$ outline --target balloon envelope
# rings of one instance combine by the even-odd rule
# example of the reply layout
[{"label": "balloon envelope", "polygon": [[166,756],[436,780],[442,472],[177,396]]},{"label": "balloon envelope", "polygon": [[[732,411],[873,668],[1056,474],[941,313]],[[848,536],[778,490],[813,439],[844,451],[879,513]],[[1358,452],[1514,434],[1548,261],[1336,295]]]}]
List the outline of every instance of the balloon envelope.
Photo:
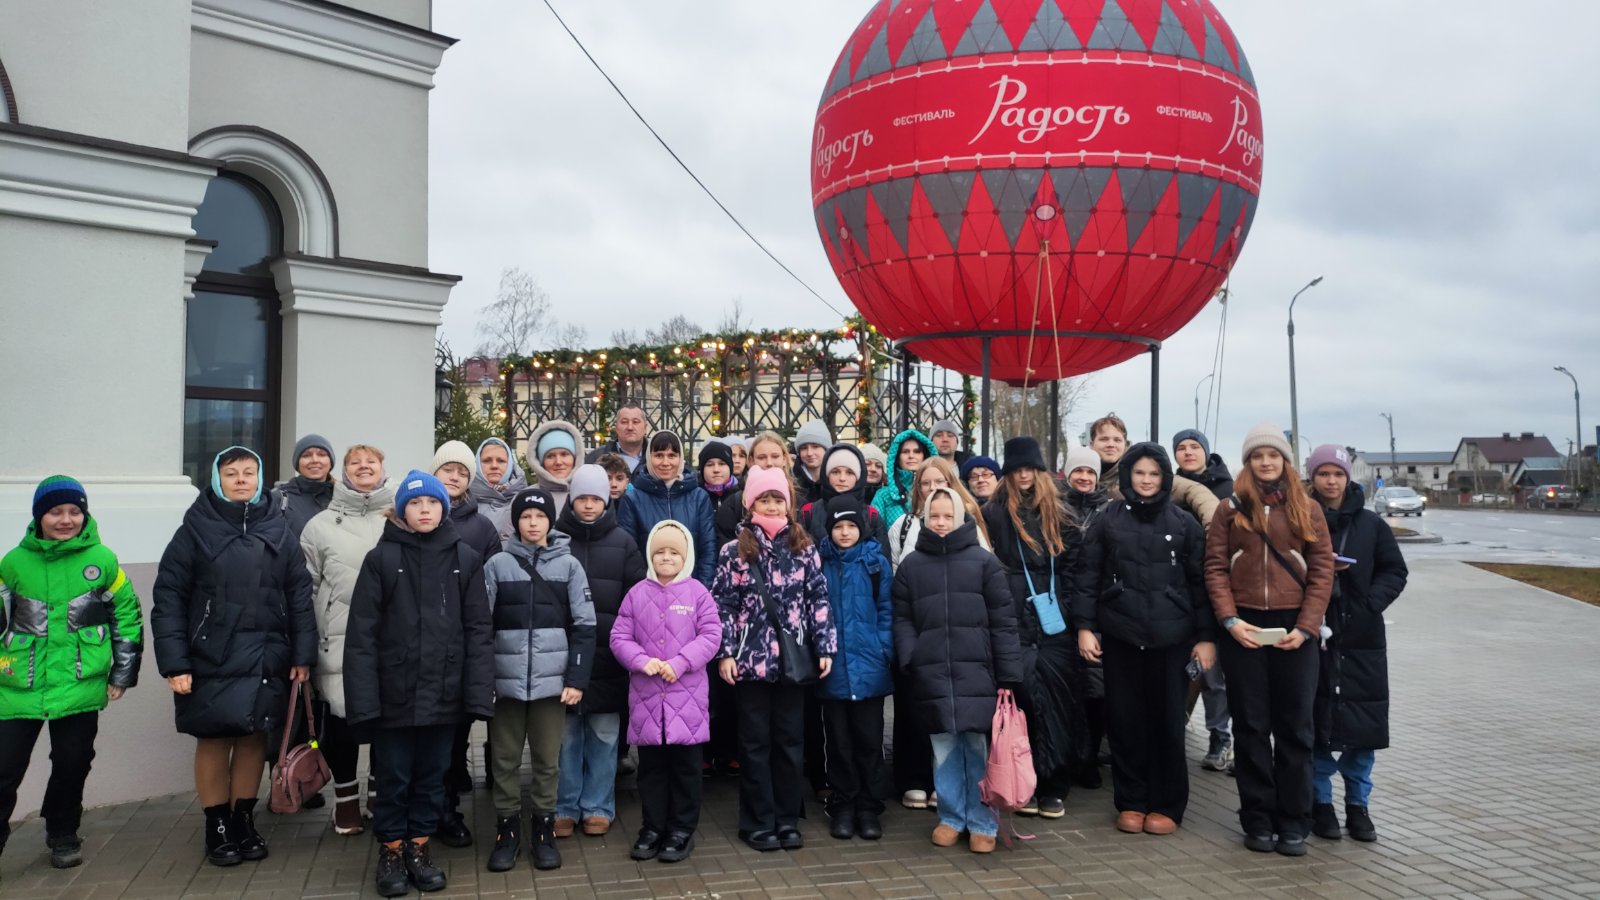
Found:
[{"label": "balloon envelope", "polygon": [[1250,65],[1228,26],[1208,0],[878,0],[848,40],[827,82],[816,119],[812,157],[812,199],[819,235],[842,287],[869,322],[891,339],[923,338],[911,346],[917,356],[968,374],[980,374],[980,334],[991,335],[993,377],[1016,384],[1052,380],[1113,365],[1170,336],[1202,309],[1237,260],[1256,208],[1262,169],[1261,113]]}]

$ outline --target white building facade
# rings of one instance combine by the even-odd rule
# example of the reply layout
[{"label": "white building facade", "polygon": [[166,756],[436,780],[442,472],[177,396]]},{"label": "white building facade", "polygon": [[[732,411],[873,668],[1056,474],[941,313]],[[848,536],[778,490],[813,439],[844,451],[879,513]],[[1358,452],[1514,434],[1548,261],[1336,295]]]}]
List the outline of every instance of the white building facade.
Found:
[{"label": "white building facade", "polygon": [[[0,0],[0,410],[0,541],[9,549],[29,519],[33,488],[43,476],[63,472],[83,481],[105,542],[118,553],[148,606],[155,565],[219,450],[238,442],[261,452],[272,480],[290,476],[289,451],[300,434],[319,431],[339,450],[357,441],[383,447],[393,470],[426,463],[432,456],[433,336],[455,278],[428,269],[428,104],[435,71],[453,40],[430,31],[431,0],[144,0],[138,4],[74,0]],[[91,805],[191,789],[190,740],[173,734],[171,702],[147,643],[141,685],[105,714],[100,758],[85,801]],[[19,803],[19,813],[35,808],[47,768],[42,740]]]}]

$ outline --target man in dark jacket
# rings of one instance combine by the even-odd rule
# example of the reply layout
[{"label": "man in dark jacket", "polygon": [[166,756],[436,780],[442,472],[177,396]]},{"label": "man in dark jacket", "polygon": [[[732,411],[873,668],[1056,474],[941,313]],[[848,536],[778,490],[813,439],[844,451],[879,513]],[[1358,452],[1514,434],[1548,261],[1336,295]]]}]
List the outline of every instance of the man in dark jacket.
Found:
[{"label": "man in dark jacket", "polygon": [[[1212,666],[1190,684],[1187,708],[1191,714],[1197,699],[1203,700],[1206,724],[1209,734],[1208,752],[1201,762],[1202,768],[1219,772],[1230,768],[1232,760],[1231,719],[1227,702],[1226,683],[1221,666]],[[1220,500],[1225,500],[1233,495],[1233,478],[1221,455],[1210,452],[1208,438],[1199,430],[1185,429],[1176,433],[1171,441],[1177,473],[1207,488]]]},{"label": "man in dark jacket", "polygon": [[1353,839],[1375,841],[1377,834],[1368,811],[1375,751],[1389,746],[1387,657],[1384,613],[1405,587],[1409,572],[1391,528],[1366,507],[1361,486],[1351,481],[1348,451],[1333,444],[1316,447],[1307,461],[1314,494],[1321,504],[1337,555],[1354,562],[1336,562],[1335,589],[1327,611],[1315,712],[1313,832],[1324,839],[1340,839],[1340,828],[1333,802],[1332,774],[1341,773],[1345,785],[1346,827]]},{"label": "man in dark jacket", "polygon": [[637,471],[643,467],[647,432],[647,425],[643,408],[636,403],[625,403],[617,412],[614,424],[614,439],[603,444],[589,452],[584,463],[597,463],[600,457],[607,453],[613,453],[623,458],[633,471]]},{"label": "man in dark jacket", "polygon": [[344,665],[347,722],[353,727],[372,727],[371,762],[378,795],[373,802],[373,830],[381,846],[377,875],[378,892],[387,897],[408,891],[408,883],[425,892],[445,887],[445,873],[432,863],[428,842],[437,829],[456,726],[469,719],[489,719],[494,715],[493,640],[481,556],[462,542],[447,517],[449,497],[441,481],[415,469],[404,478],[395,496],[396,511],[405,518],[388,521],[378,545],[365,557],[351,601]]}]

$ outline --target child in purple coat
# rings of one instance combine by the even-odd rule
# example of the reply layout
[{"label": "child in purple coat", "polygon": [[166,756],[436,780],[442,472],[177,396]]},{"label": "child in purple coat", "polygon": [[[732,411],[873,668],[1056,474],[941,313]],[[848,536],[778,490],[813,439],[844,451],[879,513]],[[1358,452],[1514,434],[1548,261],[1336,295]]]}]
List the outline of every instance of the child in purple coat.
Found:
[{"label": "child in purple coat", "polygon": [[691,854],[700,812],[702,746],[710,740],[707,666],[721,645],[721,624],[717,604],[705,587],[691,577],[694,565],[693,539],[687,528],[675,520],[664,520],[652,528],[647,541],[648,577],[628,590],[611,631],[610,646],[615,659],[630,672],[628,741],[639,749],[637,780],[644,822],[629,856],[636,860],[658,859],[668,863],[683,861]]}]

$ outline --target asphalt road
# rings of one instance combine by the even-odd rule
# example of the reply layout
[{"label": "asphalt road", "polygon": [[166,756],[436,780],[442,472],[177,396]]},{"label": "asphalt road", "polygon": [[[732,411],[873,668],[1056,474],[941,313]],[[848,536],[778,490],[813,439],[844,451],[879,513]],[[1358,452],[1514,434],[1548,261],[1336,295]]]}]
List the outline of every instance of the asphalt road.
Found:
[{"label": "asphalt road", "polygon": [[1400,517],[1389,520],[1395,525],[1437,535],[1444,541],[1439,544],[1403,544],[1402,549],[1408,558],[1426,558],[1492,562],[1533,563],[1589,567],[1600,567],[1600,515],[1557,515],[1528,512],[1457,510],[1430,510],[1421,517]]}]

